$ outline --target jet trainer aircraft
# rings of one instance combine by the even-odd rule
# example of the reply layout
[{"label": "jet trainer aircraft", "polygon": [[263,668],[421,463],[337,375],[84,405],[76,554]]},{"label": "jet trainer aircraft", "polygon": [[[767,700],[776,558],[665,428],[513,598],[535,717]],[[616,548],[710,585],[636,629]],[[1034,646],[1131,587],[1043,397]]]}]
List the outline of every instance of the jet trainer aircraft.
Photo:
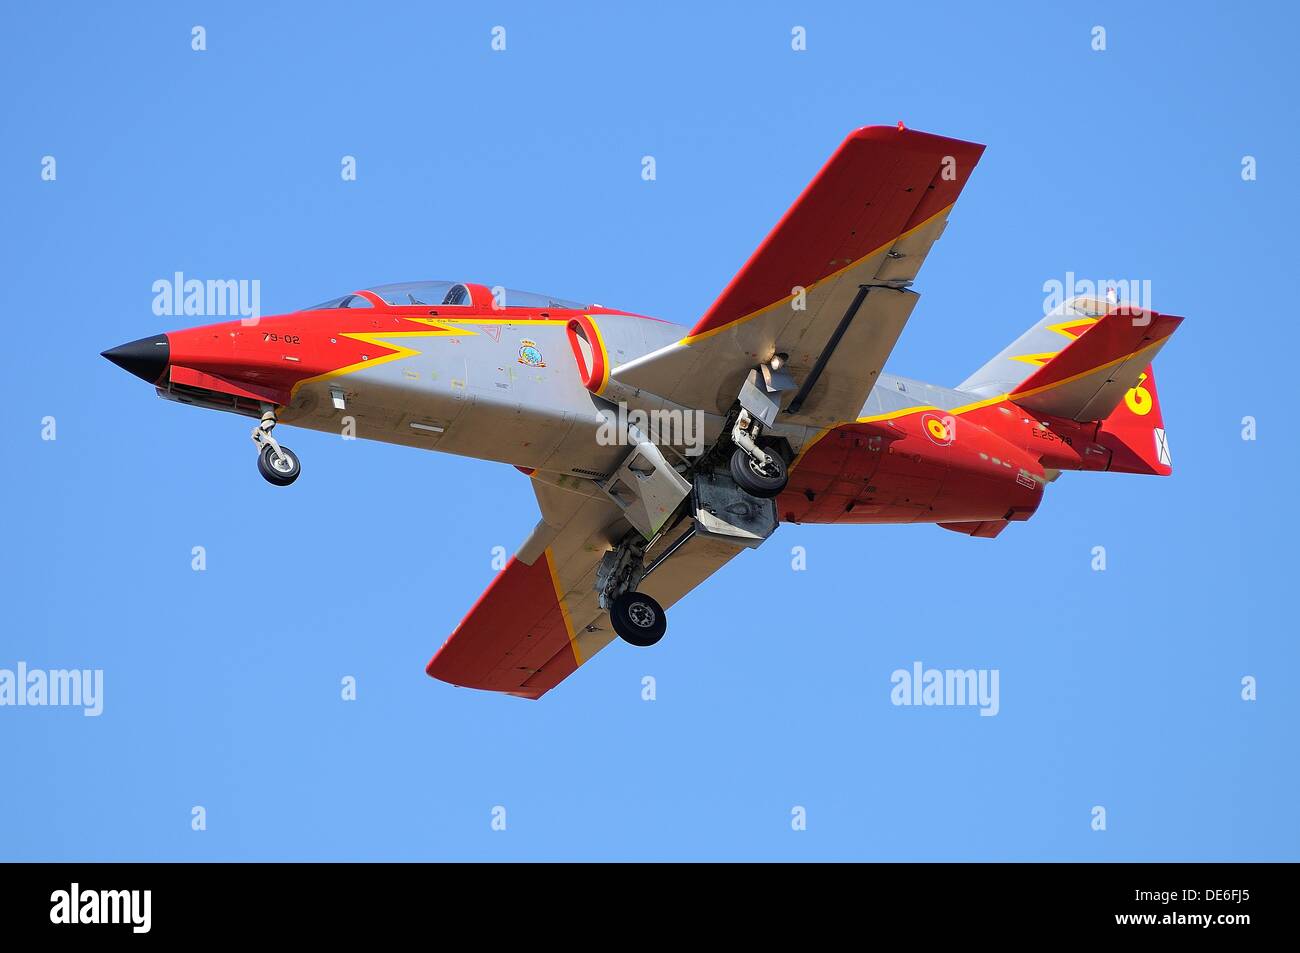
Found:
[{"label": "jet trainer aircraft", "polygon": [[514,465],[530,477],[542,515],[534,530],[427,665],[428,674],[450,683],[538,699],[617,636],[638,647],[656,643],[666,631],[665,611],[741,551],[762,544],[782,521],[798,523],[929,523],[984,539],[1035,513],[1047,485],[1067,469],[1169,475],[1170,461],[1151,361],[1183,319],[1089,297],[1068,300],[954,388],[885,374],[882,368],[919,298],[911,286],[984,146],[904,129],[902,125],[854,130],[708,310],[689,328],[619,310],[466,283],[422,281],[361,289],[299,312],[170,332],[110,349],[103,356],[155,386],[162,398],[254,417],[259,470],[272,484],[289,485],[300,475],[299,459],[273,435],[279,423],[430,449]]}]

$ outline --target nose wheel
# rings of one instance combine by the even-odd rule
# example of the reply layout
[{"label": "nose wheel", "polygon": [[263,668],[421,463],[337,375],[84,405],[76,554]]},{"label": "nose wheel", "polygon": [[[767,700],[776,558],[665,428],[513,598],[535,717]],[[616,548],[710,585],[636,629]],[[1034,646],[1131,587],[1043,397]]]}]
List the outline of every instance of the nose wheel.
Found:
[{"label": "nose wheel", "polygon": [[267,445],[259,452],[257,464],[259,472],[269,482],[278,486],[287,486],[296,480],[301,470],[300,461],[292,451],[283,446],[275,447]]},{"label": "nose wheel", "polygon": [[292,484],[298,477],[301,471],[300,461],[293,452],[279,443],[271,434],[278,420],[273,409],[268,409],[263,414],[259,423],[252,432],[252,440],[259,449],[257,464],[262,477],[274,485],[285,486]]},{"label": "nose wheel", "polygon": [[656,600],[646,594],[634,591],[627,591],[616,597],[609,608],[611,623],[616,633],[625,641],[635,646],[646,647],[656,644],[665,634],[667,621],[665,612]]}]

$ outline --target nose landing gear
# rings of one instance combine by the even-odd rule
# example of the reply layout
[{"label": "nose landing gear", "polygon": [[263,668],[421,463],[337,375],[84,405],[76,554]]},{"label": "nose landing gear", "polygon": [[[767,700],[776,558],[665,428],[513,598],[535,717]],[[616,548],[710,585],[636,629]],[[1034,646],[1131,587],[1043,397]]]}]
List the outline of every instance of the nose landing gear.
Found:
[{"label": "nose landing gear", "polygon": [[278,486],[287,486],[294,482],[301,472],[300,462],[294,453],[286,447],[276,448],[267,444],[258,455],[258,470],[267,481]]},{"label": "nose landing gear", "polygon": [[259,424],[253,429],[252,440],[259,449],[257,465],[260,473],[268,482],[278,486],[286,486],[291,484],[299,477],[301,470],[300,461],[292,451],[280,444],[271,434],[278,421],[274,409],[267,409],[263,414]]}]

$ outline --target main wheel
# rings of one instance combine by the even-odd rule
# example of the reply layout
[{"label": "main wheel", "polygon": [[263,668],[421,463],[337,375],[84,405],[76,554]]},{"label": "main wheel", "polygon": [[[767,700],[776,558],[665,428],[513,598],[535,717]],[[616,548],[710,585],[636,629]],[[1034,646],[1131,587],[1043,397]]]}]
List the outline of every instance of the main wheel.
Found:
[{"label": "main wheel", "polygon": [[620,595],[614,600],[610,610],[611,621],[617,634],[628,643],[643,647],[654,645],[665,635],[667,620],[663,609],[651,596],[630,590]]},{"label": "main wheel", "polygon": [[295,454],[286,447],[281,446],[278,454],[273,446],[266,444],[258,456],[258,470],[268,482],[278,486],[286,486],[291,484],[299,477],[301,470],[300,462]]},{"label": "main wheel", "polygon": [[769,451],[770,464],[763,466],[759,464],[742,449],[737,448],[730,459],[730,474],[735,481],[746,493],[759,498],[774,498],[784,490],[788,481],[788,471],[784,459],[775,451]]}]

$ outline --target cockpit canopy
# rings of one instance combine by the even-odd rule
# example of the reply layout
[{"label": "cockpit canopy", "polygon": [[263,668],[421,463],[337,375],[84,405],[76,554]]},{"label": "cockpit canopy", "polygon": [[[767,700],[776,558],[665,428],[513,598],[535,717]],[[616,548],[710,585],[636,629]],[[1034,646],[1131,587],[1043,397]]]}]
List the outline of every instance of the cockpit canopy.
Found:
[{"label": "cockpit canopy", "polygon": [[[392,306],[430,306],[446,307],[469,306],[472,302],[472,294],[464,283],[445,281],[413,281],[386,284],[364,289]],[[502,308],[559,309],[584,310],[588,305],[547,295],[496,287],[491,289],[495,306]],[[368,308],[374,305],[359,293],[351,293],[303,310],[319,310],[349,308]]]},{"label": "cockpit canopy", "polygon": [[311,311],[351,308],[372,308],[373,304],[369,300],[358,294],[350,294],[308,307],[300,310]]},{"label": "cockpit canopy", "polygon": [[367,289],[389,304],[397,306],[427,305],[444,306],[459,306],[471,304],[471,294],[464,284],[445,281],[414,281],[385,284]]},{"label": "cockpit canopy", "polygon": [[500,299],[499,306],[541,309],[550,308],[564,310],[584,310],[590,306],[587,304],[538,293],[506,289],[495,289],[500,291]]}]

